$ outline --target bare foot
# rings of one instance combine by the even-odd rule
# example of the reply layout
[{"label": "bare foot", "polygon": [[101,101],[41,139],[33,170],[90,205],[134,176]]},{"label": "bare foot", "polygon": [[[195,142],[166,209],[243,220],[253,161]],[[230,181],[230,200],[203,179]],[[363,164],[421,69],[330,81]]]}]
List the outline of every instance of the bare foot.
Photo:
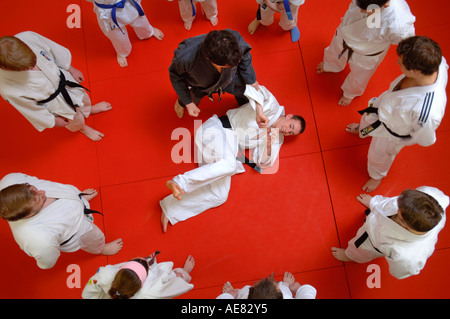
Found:
[{"label": "bare foot", "polygon": [[104,134],[86,125],[84,125],[84,127],[79,131],[82,133],[90,139],[94,141],[100,141],[104,136]]},{"label": "bare foot", "polygon": [[285,272],[284,275],[283,279],[282,281],[288,284],[290,289],[292,293],[295,293],[298,289],[300,286],[300,284],[299,283],[295,281],[295,278],[293,274],[289,272]]},{"label": "bare foot", "polygon": [[382,179],[376,179],[370,178],[364,185],[361,189],[367,192],[371,192],[375,190],[380,184]]},{"label": "bare foot", "polygon": [[345,249],[334,247],[332,247],[332,254],[337,260],[344,261],[352,261],[351,259],[347,257],[345,253]]},{"label": "bare foot", "polygon": [[88,201],[92,200],[92,199],[98,195],[98,194],[97,190],[93,189],[94,188],[90,188],[82,191],[82,193],[86,194],[88,195],[82,195],[82,197]]},{"label": "bare foot", "polygon": [[324,62],[322,62],[324,61],[320,62],[316,68],[317,73],[320,74],[326,72],[324,69]]},{"label": "bare foot", "polygon": [[160,30],[154,27],[153,26],[154,31],[153,36],[154,37],[159,40],[162,40],[164,37],[164,33]]},{"label": "bare foot", "polygon": [[230,294],[235,298],[236,298],[238,293],[238,289],[236,289],[232,286],[230,282],[226,282],[223,287],[222,292],[222,293],[226,293]]},{"label": "bare foot", "polygon": [[97,114],[99,113],[108,111],[112,109],[112,107],[110,103],[105,101],[102,101],[92,106],[91,110],[91,114]]},{"label": "bare foot", "polygon": [[212,26],[216,26],[218,23],[218,19],[219,18],[215,17],[211,19],[210,20],[210,21],[212,25]]},{"label": "bare foot", "polygon": [[185,108],[183,108],[179,103],[177,99],[174,106],[175,110],[175,111],[178,117],[181,118],[183,117],[185,112]]},{"label": "bare foot", "polygon": [[121,238],[120,238],[106,244],[101,254],[106,255],[114,255],[118,253],[122,248],[123,246],[123,242]]},{"label": "bare foot", "polygon": [[346,132],[347,132],[352,134],[359,135],[359,127],[360,127],[359,123],[352,123],[348,125],[347,124],[346,130],[345,128]]},{"label": "bare foot", "polygon": [[192,26],[192,22],[185,22],[184,25],[185,29],[189,31],[190,30]]},{"label": "bare foot", "polygon": [[167,229],[169,221],[167,217],[164,213],[165,212],[161,212],[161,224],[164,234],[167,230]]},{"label": "bare foot", "polygon": [[356,199],[363,205],[368,208],[370,208],[370,201],[372,198],[373,197],[367,194],[359,194]]},{"label": "bare foot", "polygon": [[117,55],[117,60],[120,67],[127,67],[128,65],[127,59],[128,58]]},{"label": "bare foot", "polygon": [[344,96],[342,96],[338,102],[338,105],[345,106],[346,106],[350,105],[353,99],[348,98]]},{"label": "bare foot", "polygon": [[249,24],[248,28],[248,32],[251,34],[249,35],[253,35],[256,31],[260,24],[260,23],[256,18]]},{"label": "bare foot", "polygon": [[195,261],[193,257],[190,255],[189,255],[186,260],[184,265],[183,268],[188,274],[192,271],[195,265]]},{"label": "bare foot", "polygon": [[171,190],[173,195],[176,199],[180,200],[183,198],[180,196],[184,194],[179,185],[172,180],[170,180],[166,182],[166,186]]}]

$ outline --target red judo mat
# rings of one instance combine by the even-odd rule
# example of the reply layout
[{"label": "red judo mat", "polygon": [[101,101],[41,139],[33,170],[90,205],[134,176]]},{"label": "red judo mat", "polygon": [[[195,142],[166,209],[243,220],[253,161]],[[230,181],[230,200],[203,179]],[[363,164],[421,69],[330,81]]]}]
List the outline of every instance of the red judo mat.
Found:
[{"label": "red judo mat", "polygon": [[[197,262],[192,273],[194,289],[178,298],[216,298],[221,292],[223,284],[228,281],[238,288],[272,274],[280,281],[285,271],[291,271],[300,283],[315,286],[318,299],[403,298],[450,298],[447,266],[450,261],[450,231],[448,226],[441,231],[435,252],[419,275],[398,281],[390,275],[384,258],[369,263],[380,267],[381,288],[370,288],[368,284],[368,264],[345,263],[335,260],[330,247],[345,247],[364,220],[364,207],[355,200],[367,178],[366,163],[369,140],[360,139],[345,132],[346,125],[359,119],[357,111],[365,107],[369,99],[387,90],[391,81],[401,73],[393,47],[377,71],[364,94],[347,107],[339,107],[340,86],[347,73],[317,75],[315,70],[351,0],[307,0],[299,12],[300,41],[294,44],[278,24],[278,17],[272,27],[261,26],[252,37],[246,28],[255,15],[257,7],[255,0],[218,0],[220,22],[215,28],[199,13],[190,31],[184,30],[176,1],[158,0],[143,0],[143,7],[152,25],[162,30],[166,36],[162,41],[152,38],[141,42],[130,29],[133,48],[126,68],[119,68],[111,43],[100,31],[91,3],[79,0],[39,1],[24,0],[19,3],[4,2],[0,14],[1,35],[11,35],[28,30],[37,32],[70,49],[73,57],[72,65],[83,72],[94,103],[105,100],[112,104],[113,111],[89,117],[88,124],[106,134],[101,142],[92,142],[82,135],[59,129],[38,132],[7,102],[0,100],[1,135],[0,176],[19,171],[43,179],[75,185],[80,189],[95,187],[100,193],[91,203],[92,208],[103,212],[104,216],[95,216],[95,223],[105,232],[107,241],[122,237],[125,246],[117,255],[106,257],[83,252],[63,253],[53,269],[43,270],[17,246],[6,221],[0,221],[0,277],[2,284],[0,298],[80,298],[83,287],[100,266],[118,263],[159,250],[158,261],[173,261],[179,267],[190,253]],[[222,115],[230,108],[237,107],[234,97],[227,95],[218,103],[203,99],[200,105],[201,114],[198,120],[188,116],[178,120],[173,109],[176,96],[168,78],[168,69],[174,50],[183,39],[215,29],[236,29],[252,47],[253,62],[259,83],[267,87],[288,112],[301,114],[307,121],[306,133],[286,141],[281,150],[278,170],[272,174],[260,174],[246,167],[245,173],[233,177],[227,203],[169,228],[165,234],[161,231],[159,201],[169,194],[164,182],[178,174],[195,167],[195,163],[173,163],[170,152],[179,141],[172,138],[172,131],[182,128],[193,137],[194,128],[214,114]],[[447,158],[450,154],[450,123],[447,114],[438,130],[436,144],[430,147],[407,147],[399,154],[387,177],[373,195],[397,196],[404,189],[426,185],[436,187],[450,195],[450,169]],[[408,0],[412,12],[416,17],[416,34],[429,36],[440,43],[445,57],[450,50],[450,41],[445,33],[449,26],[446,14],[450,6],[447,0],[420,1]],[[73,12],[70,8],[80,9],[81,23],[80,28],[67,28],[67,19]]]}]

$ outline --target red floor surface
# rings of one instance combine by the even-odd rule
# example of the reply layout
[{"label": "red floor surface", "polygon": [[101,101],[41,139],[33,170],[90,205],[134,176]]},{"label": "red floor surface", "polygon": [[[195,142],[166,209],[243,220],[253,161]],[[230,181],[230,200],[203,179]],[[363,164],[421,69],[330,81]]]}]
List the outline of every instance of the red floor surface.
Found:
[{"label": "red floor surface", "polygon": [[[83,0],[37,1],[28,0],[17,3],[10,1],[3,3],[0,18],[1,35],[11,35],[28,30],[37,32],[69,48],[74,56],[72,65],[83,72],[94,102],[105,100],[112,102],[113,111],[88,118],[88,123],[106,135],[102,141],[96,143],[60,128],[39,133],[16,111],[4,101],[0,100],[1,140],[0,175],[21,172],[49,180],[76,185],[80,189],[96,187],[100,194],[92,203],[92,208],[104,211],[104,217],[95,217],[96,224],[105,232],[107,241],[123,237],[124,249],[114,257],[96,256],[80,251],[62,254],[55,267],[49,270],[40,270],[32,259],[24,254],[14,241],[7,222],[0,222],[0,279],[2,283],[0,298],[80,298],[83,287],[99,266],[120,262],[161,249],[160,261],[171,260],[180,267],[189,253],[197,260],[192,276],[195,289],[178,298],[215,298],[220,294],[224,283],[229,281],[238,288],[273,273],[280,280],[285,270],[292,272],[300,283],[312,284],[318,291],[317,299],[412,298],[449,298],[450,231],[448,226],[441,232],[435,252],[419,275],[399,281],[390,275],[384,258],[373,261],[381,268],[381,288],[367,288],[367,264],[343,263],[334,259],[331,253],[331,246],[345,247],[363,221],[363,208],[355,199],[367,177],[366,158],[369,143],[345,132],[345,125],[359,119],[357,111],[365,106],[369,98],[380,95],[400,72],[393,48],[377,72],[364,95],[345,108],[337,106],[341,85],[346,73],[317,75],[315,69],[350,1],[308,0],[300,9],[299,26],[302,38],[296,44],[276,24],[261,28],[251,37],[246,29],[255,14],[256,2],[252,0],[219,0],[219,29],[230,28],[239,31],[252,46],[253,62],[260,84],[269,88],[289,113],[299,113],[305,117],[308,126],[305,133],[285,143],[280,154],[280,165],[276,174],[261,175],[250,170],[233,178],[228,201],[223,205],[170,228],[166,234],[161,232],[159,200],[168,194],[164,181],[195,166],[191,163],[174,164],[171,159],[171,151],[177,141],[171,139],[172,130],[183,127],[194,133],[194,119],[188,116],[180,120],[174,115],[173,106],[176,96],[170,84],[167,69],[177,44],[185,38],[208,32],[214,27],[200,14],[189,32],[183,28],[176,1],[143,0],[150,23],[165,33],[165,39],[141,41],[130,31],[133,48],[127,69],[117,66],[114,50],[99,29],[91,4]],[[450,122],[447,115],[438,130],[436,144],[427,148],[414,146],[404,149],[397,158],[388,176],[374,193],[389,196],[396,196],[404,189],[425,185],[434,186],[450,195],[450,169],[447,159],[450,155]],[[450,48],[450,40],[445,34],[449,26],[446,14],[450,6],[447,0],[408,0],[416,19],[416,34],[429,36],[440,43],[445,56]],[[201,121],[216,113],[220,115],[236,104],[232,96],[225,96],[220,103],[201,102]],[[67,6],[77,4],[81,10],[82,28],[69,29],[66,25]],[[71,287],[70,280],[74,264],[81,275],[80,286]]]}]

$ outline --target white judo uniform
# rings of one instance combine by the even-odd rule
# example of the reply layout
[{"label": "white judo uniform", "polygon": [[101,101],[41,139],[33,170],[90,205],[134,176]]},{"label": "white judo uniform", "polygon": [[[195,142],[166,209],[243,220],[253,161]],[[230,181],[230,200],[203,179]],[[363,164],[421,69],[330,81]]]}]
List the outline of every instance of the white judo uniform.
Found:
[{"label": "white judo uniform", "polygon": [[[146,15],[140,15],[140,13],[137,9],[137,6],[141,8],[141,0],[85,0],[90,2],[94,2],[93,9],[97,17],[98,23],[103,33],[111,42],[115,50],[118,55],[125,58],[131,53],[132,47],[128,34],[126,25],[129,25],[133,28],[138,38],[142,40],[152,37],[154,33],[154,29],[149,22]],[[117,24],[113,21],[112,14],[113,8],[102,8],[96,5],[95,3],[102,5],[123,5],[123,7],[117,7],[115,10]]]},{"label": "white judo uniform", "polygon": [[[287,31],[292,29],[297,26],[298,16],[299,7],[305,3],[305,0],[289,0],[290,7],[292,15],[293,20],[289,20],[285,10],[282,11],[280,19],[279,24],[282,29]],[[283,0],[255,0],[260,6],[261,21],[260,19],[259,21],[261,24],[266,26],[271,25],[274,21],[274,15],[276,12],[266,5],[264,5],[264,2],[267,1],[275,2],[283,5]]]},{"label": "white judo uniform", "polygon": [[[186,271],[181,268],[173,269],[173,262],[166,262],[158,263],[155,261],[149,268],[148,275],[142,287],[131,299],[171,299],[183,294],[193,289],[194,285],[189,283],[192,277]],[[95,275],[90,278],[82,293],[82,299],[111,299],[108,292],[116,274],[124,263],[113,265],[109,265],[99,268]],[[182,277],[177,276],[178,273]]]},{"label": "white judo uniform", "polygon": [[264,156],[267,142],[267,130],[260,130],[256,122],[256,100],[263,108],[264,113],[268,118],[270,127],[284,112],[284,107],[279,105],[276,98],[262,85],[259,91],[247,84],[245,95],[251,101],[238,108],[229,110],[226,113],[233,129],[225,129],[216,114],[202,124],[195,133],[195,143],[198,153],[199,167],[180,175],[175,176],[173,180],[178,184],[184,193],[180,201],[170,195],[159,202],[164,213],[172,225],[197,215],[208,209],[219,206],[227,200],[231,182],[231,176],[245,171],[242,163],[237,160],[239,149],[253,149],[252,161],[261,168],[271,167],[275,162],[284,139],[282,134],[275,138],[271,148],[271,156],[267,158]]},{"label": "white judo uniform", "polygon": [[[433,229],[422,235],[413,234],[388,217],[397,214],[398,210],[397,197],[390,198],[378,195],[373,197],[370,202],[370,212],[366,218],[364,225],[358,231],[356,237],[349,241],[345,254],[351,259],[359,263],[366,263],[378,257],[385,257],[389,265],[389,272],[396,278],[401,279],[418,274],[424,267],[427,260],[433,253],[438,239],[438,234],[444,227],[446,220],[445,211],[449,204],[449,197],[445,195],[442,191],[433,187],[423,186],[416,189],[435,198],[444,211],[443,217],[439,223]],[[365,233],[369,236],[361,243],[357,242]]]},{"label": "white judo uniform", "polygon": [[[345,67],[348,61],[350,68],[350,72],[346,78],[342,86],[343,94],[346,98],[352,99],[363,94],[372,76],[385,57],[391,44],[396,45],[402,40],[415,35],[415,30],[414,26],[415,18],[412,14],[406,0],[389,0],[389,7],[383,8],[379,14],[379,24],[377,20],[377,12],[370,16],[366,13],[362,13],[360,8],[356,4],[356,0],[352,0],[350,6],[337,29],[334,37],[330,45],[324,50],[324,71],[329,72],[341,72]],[[344,46],[344,42],[350,49],[345,50]],[[350,51],[354,52],[349,57]]]},{"label": "white judo uniform", "polygon": [[62,72],[67,80],[77,83],[68,70],[71,65],[71,54],[68,49],[34,32],[27,31],[14,35],[27,44],[36,55],[37,59],[37,65],[40,70],[16,71],[11,71],[0,69],[0,95],[13,106],[39,131],[49,128],[53,128],[55,124],[55,116],[60,116],[71,120],[66,128],[72,131],[77,131],[84,122],[84,118],[88,117],[91,111],[91,103],[89,97],[82,88],[74,87],[66,87],[74,104],[78,106],[75,111],[64,99],[61,93],[54,99],[40,106],[38,102],[46,99],[56,91],[60,82],[60,72]]},{"label": "white judo uniform", "polygon": [[[444,117],[447,99],[446,92],[448,77],[448,66],[444,56],[439,67],[437,80],[433,85],[414,87],[398,90],[394,90],[405,75],[400,76],[392,82],[389,89],[377,98],[371,99],[369,102],[379,113],[366,113],[361,117],[359,137],[371,136],[372,138],[368,153],[368,171],[370,178],[381,179],[386,176],[396,156],[403,147],[416,144],[426,147],[435,143],[436,139],[435,132]],[[378,120],[383,124],[364,136],[362,131]]]},{"label": "white judo uniform", "polygon": [[208,20],[211,20],[217,17],[218,11],[217,0],[178,0],[179,6],[180,15],[185,24],[186,23],[191,24],[194,20],[197,15],[196,6],[197,8],[197,2],[201,2],[201,8],[205,15]]},{"label": "white judo uniform", "polygon": [[26,183],[46,192],[46,197],[58,199],[35,215],[31,217],[12,222],[8,222],[15,240],[22,250],[31,257],[35,258],[38,266],[43,269],[53,268],[61,252],[74,252],[81,249],[94,254],[98,254],[103,250],[105,243],[104,233],[93,223],[93,216],[90,214],[84,215],[84,207],[89,208],[89,202],[79,197],[81,191],[71,185],[62,184],[39,179],[35,177],[19,173],[12,173],[5,176],[0,182],[0,190],[12,185]]},{"label": "white judo uniform", "polygon": [[[306,284],[299,287],[296,292],[294,297],[287,283],[281,281],[278,282],[278,286],[281,291],[283,295],[283,299],[315,299],[317,294],[317,290],[313,286]],[[249,291],[252,286],[247,285],[238,290],[238,295],[234,298],[231,294],[227,293],[223,293],[216,298],[216,299],[248,299]]]}]

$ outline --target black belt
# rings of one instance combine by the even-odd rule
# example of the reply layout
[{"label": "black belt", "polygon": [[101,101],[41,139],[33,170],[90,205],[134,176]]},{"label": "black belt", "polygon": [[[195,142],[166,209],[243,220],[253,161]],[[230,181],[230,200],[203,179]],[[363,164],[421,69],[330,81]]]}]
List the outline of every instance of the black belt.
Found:
[{"label": "black belt", "polygon": [[[82,200],[84,207],[84,213],[85,215],[89,214],[93,214],[96,213],[102,215],[104,215],[100,212],[95,210],[92,210],[88,208],[85,206],[83,201]],[[60,246],[63,246],[69,242],[75,235],[75,234],[68,239],[61,243]],[[90,195],[86,193],[81,193],[77,196],[79,196],[81,200],[81,197],[84,195]]]},{"label": "black belt", "polygon": [[[412,136],[410,135],[402,135],[398,134],[390,129],[387,125],[379,120],[375,121],[375,122],[363,129],[361,129],[361,133],[364,137],[365,136],[377,128],[382,124],[390,134],[398,138],[409,138]],[[362,116],[365,112],[366,113],[378,114],[378,108],[372,107],[374,106],[370,106],[365,109],[357,112],[361,114]]]},{"label": "black belt", "polygon": [[71,87],[78,87],[83,89],[87,91],[89,91],[90,90],[86,88],[78,83],[66,80],[66,79],[62,71],[60,69],[60,81],[57,90],[46,99],[36,102],[40,105],[49,102],[54,99],[61,93],[63,97],[67,104],[75,111],[76,111],[76,107],[79,106],[74,104],[66,88],[66,86]]},{"label": "black belt", "polygon": [[[245,155],[242,155],[237,157],[237,160],[244,164],[248,165],[249,166],[255,170],[260,173],[262,172],[262,169],[253,162],[248,159]],[[222,115],[224,116],[219,117],[219,119],[221,122],[223,127],[227,129],[232,129],[232,127],[229,119],[227,115]],[[245,151],[240,152],[243,154],[244,152]]]},{"label": "black belt", "polygon": [[[354,51],[343,39],[343,49],[339,55],[338,54],[338,59],[340,59],[345,52],[348,51],[347,63],[349,61],[351,57],[354,52]],[[379,55],[385,51],[385,50],[378,52],[373,54],[365,55],[363,56],[367,56],[371,57]]]},{"label": "black belt", "polygon": [[[369,240],[371,245],[375,250],[381,254],[384,254],[374,246],[370,240],[369,236],[367,232],[364,232],[354,243],[356,248],[359,248],[368,238]],[[365,214],[368,215],[370,214],[370,209],[366,209]]]}]

